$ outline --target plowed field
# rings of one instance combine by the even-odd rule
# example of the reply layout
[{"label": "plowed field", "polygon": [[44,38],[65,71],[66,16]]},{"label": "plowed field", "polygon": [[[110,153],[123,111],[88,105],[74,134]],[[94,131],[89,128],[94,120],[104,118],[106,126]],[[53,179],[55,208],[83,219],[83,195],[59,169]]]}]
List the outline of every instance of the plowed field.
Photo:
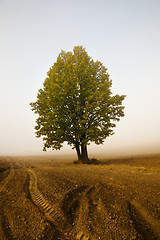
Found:
[{"label": "plowed field", "polygon": [[110,239],[144,239],[153,240],[160,239],[160,155],[149,155],[129,158],[109,159],[102,161],[97,165],[84,165],[74,164],[72,160],[57,160],[53,157],[0,157],[0,239],[4,240],[9,239],[17,240],[50,239],[96,240],[101,239],[105,240]]}]

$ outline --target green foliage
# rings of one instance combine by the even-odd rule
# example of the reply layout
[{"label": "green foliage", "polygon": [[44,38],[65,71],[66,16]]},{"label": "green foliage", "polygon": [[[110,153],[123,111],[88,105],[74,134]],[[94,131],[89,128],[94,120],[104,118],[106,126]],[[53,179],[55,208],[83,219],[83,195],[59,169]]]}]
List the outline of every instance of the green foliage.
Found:
[{"label": "green foliage", "polygon": [[124,95],[117,95],[113,96],[111,92],[112,81],[110,79],[106,69],[100,61],[94,61],[89,57],[85,49],[81,46],[78,46],[73,48],[73,53],[61,51],[56,61],[47,73],[47,77],[44,82],[43,89],[40,89],[38,93],[36,102],[31,103],[32,110],[39,115],[36,121],[37,124],[35,128],[37,137],[43,136],[44,145],[44,149],[52,147],[52,149],[60,149],[65,141],[70,145],[75,147],[77,143],[87,145],[91,142],[95,142],[97,144],[102,144],[105,138],[113,134],[113,127],[115,127],[115,121],[119,121],[124,115],[124,108],[121,104],[125,97]]}]

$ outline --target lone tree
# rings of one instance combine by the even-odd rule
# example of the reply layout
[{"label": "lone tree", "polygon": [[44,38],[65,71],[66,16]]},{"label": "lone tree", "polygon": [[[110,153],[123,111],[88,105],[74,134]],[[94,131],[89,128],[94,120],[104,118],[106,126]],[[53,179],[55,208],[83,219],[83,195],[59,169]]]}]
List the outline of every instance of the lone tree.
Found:
[{"label": "lone tree", "polygon": [[124,116],[124,107],[121,105],[126,95],[117,95],[113,96],[111,90],[112,83],[106,69],[101,62],[93,60],[82,46],[78,46],[73,48],[73,52],[66,52],[62,50],[58,56],[56,61],[47,73],[47,77],[44,82],[43,89],[38,90],[37,101],[30,104],[34,112],[39,115],[36,121],[37,125],[35,127],[37,137],[43,136],[44,146],[43,151],[47,148],[58,149],[62,147],[64,142],[66,142],[74,148],[76,149],[78,160],[83,163],[89,163],[87,148],[90,142],[95,142],[95,144],[101,144],[104,142],[105,138],[113,134],[113,128],[117,125],[113,122],[121,120],[119,118]]}]

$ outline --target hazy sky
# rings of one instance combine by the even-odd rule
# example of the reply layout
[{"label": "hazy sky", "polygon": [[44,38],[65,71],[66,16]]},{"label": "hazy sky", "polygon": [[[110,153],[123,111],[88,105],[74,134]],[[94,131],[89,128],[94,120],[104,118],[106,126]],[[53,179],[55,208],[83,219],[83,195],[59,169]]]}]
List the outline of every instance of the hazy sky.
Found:
[{"label": "hazy sky", "polygon": [[[125,109],[125,116],[117,125],[115,129],[115,135],[108,138],[103,146],[96,146],[91,145],[89,149],[90,153],[94,155],[102,153],[108,154],[113,153],[119,153],[124,154],[131,150],[132,153],[141,152],[160,152],[160,0],[154,0],[54,0],[0,0],[0,155],[25,154],[33,154],[42,153],[42,140],[35,137],[34,129],[36,116],[30,109],[29,103],[36,100],[37,90],[42,88],[45,77],[48,70],[52,66],[61,50],[72,51],[73,47],[79,45],[83,45],[86,49],[89,55],[95,60],[99,60],[108,68],[108,72],[113,82],[113,86],[112,90],[114,94],[126,94],[128,98],[124,101]],[[60,153],[64,153],[68,149],[70,154],[74,151],[69,147],[65,146]]]}]

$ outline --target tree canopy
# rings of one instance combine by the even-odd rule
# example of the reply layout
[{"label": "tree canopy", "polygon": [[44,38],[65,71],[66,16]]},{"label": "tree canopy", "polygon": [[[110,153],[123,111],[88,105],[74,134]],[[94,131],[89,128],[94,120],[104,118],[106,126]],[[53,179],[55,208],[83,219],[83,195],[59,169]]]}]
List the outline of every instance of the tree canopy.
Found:
[{"label": "tree canopy", "polygon": [[57,60],[49,70],[43,85],[43,89],[38,90],[37,101],[30,103],[33,111],[39,115],[36,121],[36,136],[39,137],[43,136],[44,146],[44,151],[48,148],[59,149],[62,147],[64,142],[66,142],[74,148],[76,149],[79,161],[86,162],[88,161],[87,145],[93,142],[96,144],[102,144],[106,138],[113,134],[113,129],[116,125],[115,122],[120,120],[120,117],[124,117],[124,106],[121,105],[126,95],[113,95],[111,91],[112,83],[106,68],[100,61],[94,61],[82,46],[75,46],[72,53],[63,51],[58,55]]}]

